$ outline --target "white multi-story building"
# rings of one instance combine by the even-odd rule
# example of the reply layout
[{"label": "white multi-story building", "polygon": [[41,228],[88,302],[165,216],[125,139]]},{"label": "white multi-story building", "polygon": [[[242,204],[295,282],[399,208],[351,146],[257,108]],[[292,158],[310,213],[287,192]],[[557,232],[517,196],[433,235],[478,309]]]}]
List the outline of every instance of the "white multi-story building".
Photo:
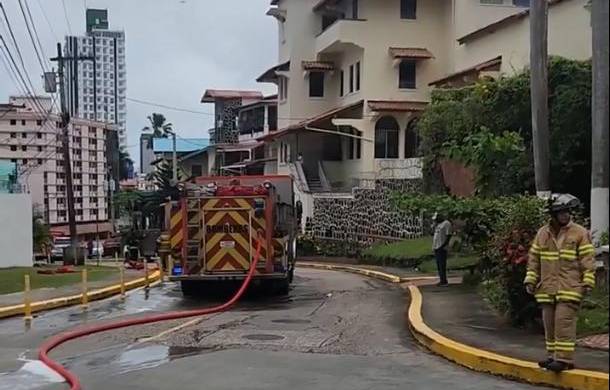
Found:
[{"label": "white multi-story building", "polygon": [[[495,77],[524,69],[529,63],[529,0],[272,0],[268,14],[278,20],[278,62],[258,78],[258,82],[272,82],[278,86],[278,131],[263,138],[267,143],[267,155],[278,157],[266,167],[266,173],[289,173],[300,160],[304,177],[327,190],[331,187],[348,188],[354,179],[368,178],[401,179],[421,176],[417,156],[417,138],[414,123],[430,100],[431,90],[436,87],[462,85],[482,76]],[[585,0],[549,0],[549,53],[575,59],[588,59],[591,55],[590,13]]]},{"label": "white multi-story building", "polygon": [[[19,177],[17,182],[22,186],[22,191],[31,194],[33,208],[44,213],[44,218],[56,231],[68,233],[68,225],[65,163],[62,151],[63,132],[60,126],[60,116],[49,111],[42,112],[33,106],[33,99],[22,97],[10,97],[8,104],[0,105],[0,160],[10,161],[17,164]],[[118,148],[115,128],[107,123],[85,119],[73,118],[69,126],[69,148],[71,157],[77,228],[78,236],[91,238],[99,232],[102,237],[111,231],[108,190],[109,166],[118,164],[118,160],[112,157]],[[37,97],[43,106],[51,106],[51,98]]]},{"label": "white multi-story building", "polygon": [[87,31],[85,36],[66,36],[65,55],[70,57],[79,56],[90,58],[72,61],[68,61],[66,65],[66,96],[68,109],[72,116],[86,119],[115,124],[119,132],[119,142],[121,146],[127,146],[126,121],[127,117],[126,93],[125,35],[123,31],[112,31],[108,30],[107,10],[88,9],[86,14],[87,24]]}]

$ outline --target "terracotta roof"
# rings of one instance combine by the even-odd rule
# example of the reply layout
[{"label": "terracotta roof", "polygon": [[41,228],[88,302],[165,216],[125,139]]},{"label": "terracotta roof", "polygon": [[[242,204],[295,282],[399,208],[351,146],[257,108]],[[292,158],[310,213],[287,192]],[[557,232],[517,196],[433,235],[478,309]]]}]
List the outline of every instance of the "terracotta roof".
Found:
[{"label": "terracotta roof", "polygon": [[274,139],[297,131],[303,129],[307,126],[313,125],[319,122],[330,119],[341,113],[346,112],[359,106],[363,105],[363,99],[354,103],[345,106],[341,106],[300,122],[298,123],[284,128],[279,131],[270,133],[257,139],[264,142],[269,141]]},{"label": "terracotta roof", "polygon": [[255,80],[258,82],[273,82],[277,79],[277,75],[276,72],[279,71],[288,71],[290,68],[290,61],[288,61],[274,66],[267,70],[260,76]]},{"label": "terracotta roof", "polygon": [[474,73],[478,73],[482,71],[499,70],[502,63],[502,56],[499,56],[492,59],[457,72],[448,75],[440,79],[430,82],[429,85],[437,85],[442,84],[467,75]]},{"label": "terracotta roof", "polygon": [[331,71],[335,69],[335,66],[333,62],[323,61],[302,61],[302,66],[304,70],[323,71]]},{"label": "terracotta roof", "polygon": [[411,59],[429,59],[434,58],[433,54],[427,49],[423,48],[404,48],[390,47],[389,52],[392,57],[396,59],[400,59],[404,58]]},{"label": "terracotta roof", "polygon": [[[530,11],[529,12],[529,8],[504,18],[497,21],[467,34],[457,39],[458,43],[462,45],[480,37],[485,35],[490,34],[518,20],[520,20],[528,16]],[[550,7],[559,3],[566,0],[548,0]]]},{"label": "terracotta roof", "polygon": [[205,92],[201,100],[202,103],[210,103],[215,101],[218,99],[235,99],[239,98],[246,99],[262,99],[263,97],[262,93],[258,91],[231,90],[219,90],[209,89],[205,91]]},{"label": "terracotta roof", "polygon": [[373,111],[378,111],[390,112],[401,111],[406,112],[423,111],[428,104],[429,103],[418,101],[402,101],[380,100],[369,100],[368,103],[369,108]]}]

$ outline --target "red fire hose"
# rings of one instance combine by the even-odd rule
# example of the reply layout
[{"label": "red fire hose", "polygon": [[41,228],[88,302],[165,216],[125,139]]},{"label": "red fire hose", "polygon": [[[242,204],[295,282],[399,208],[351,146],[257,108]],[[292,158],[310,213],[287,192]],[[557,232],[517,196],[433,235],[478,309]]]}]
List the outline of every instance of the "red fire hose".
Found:
[{"label": "red fire hose", "polygon": [[261,246],[261,242],[258,241],[255,255],[251,264],[249,272],[246,278],[240,288],[230,300],[219,306],[210,308],[182,311],[177,311],[145,317],[113,322],[106,324],[91,326],[64,332],[50,338],[39,348],[39,359],[52,369],[62,376],[71,385],[70,390],[82,390],[81,385],[77,376],[49,357],[48,353],[55,348],[64,343],[70,340],[97,333],[132,326],[146,324],[162,321],[205,315],[225,311],[232,307],[240,298],[247,288],[255,272],[257,263],[260,257]]}]

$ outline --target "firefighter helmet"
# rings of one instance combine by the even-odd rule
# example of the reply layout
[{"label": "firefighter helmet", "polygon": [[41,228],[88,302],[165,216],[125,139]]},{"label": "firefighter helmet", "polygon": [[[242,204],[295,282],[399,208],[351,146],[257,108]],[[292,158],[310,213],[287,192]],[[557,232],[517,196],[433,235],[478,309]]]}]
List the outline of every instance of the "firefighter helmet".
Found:
[{"label": "firefighter helmet", "polygon": [[553,194],[549,199],[549,204],[548,206],[549,212],[554,213],[567,210],[568,211],[575,209],[581,206],[580,200],[574,196],[570,194]]}]

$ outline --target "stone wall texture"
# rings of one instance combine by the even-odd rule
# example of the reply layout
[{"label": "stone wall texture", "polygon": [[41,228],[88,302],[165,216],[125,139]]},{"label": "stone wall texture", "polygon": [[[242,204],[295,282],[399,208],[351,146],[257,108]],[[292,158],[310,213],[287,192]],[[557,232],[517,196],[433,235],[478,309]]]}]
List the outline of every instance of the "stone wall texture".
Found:
[{"label": "stone wall texture", "polygon": [[367,243],[420,237],[423,233],[422,217],[395,210],[391,205],[391,196],[394,191],[417,193],[422,191],[422,181],[418,179],[379,179],[377,180],[365,180],[349,194],[314,194],[314,206],[313,219],[309,225],[310,234],[316,239],[341,240],[357,243]]}]

